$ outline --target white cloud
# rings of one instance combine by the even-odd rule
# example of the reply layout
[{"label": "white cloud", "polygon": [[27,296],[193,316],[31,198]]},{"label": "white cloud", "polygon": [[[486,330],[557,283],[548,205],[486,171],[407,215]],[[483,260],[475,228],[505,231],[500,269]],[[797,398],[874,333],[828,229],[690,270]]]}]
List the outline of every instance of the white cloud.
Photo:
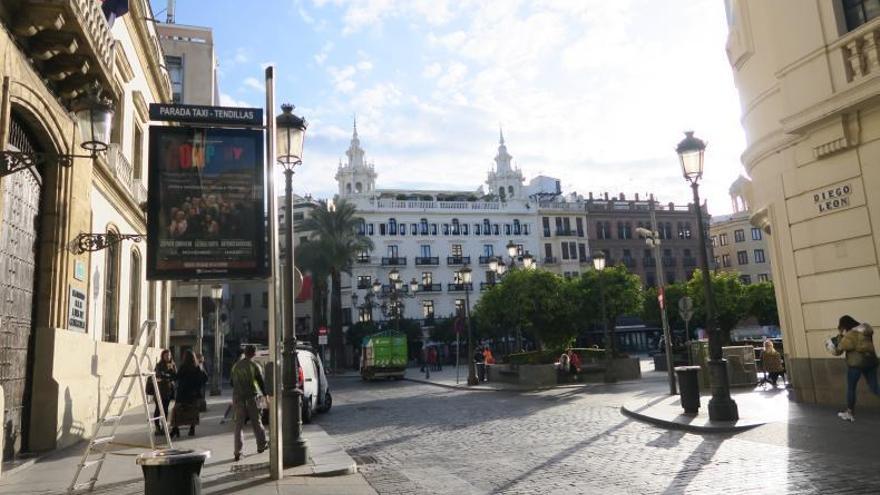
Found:
[{"label": "white cloud", "polygon": [[372,62],[368,60],[360,60],[356,65],[357,70],[364,72],[366,72],[372,70],[373,66]]},{"label": "white cloud", "polygon": [[235,107],[252,107],[252,105],[246,101],[236,99],[230,95],[226,93],[220,92],[220,100],[219,104],[222,106]]},{"label": "white cloud", "polygon": [[265,91],[265,83],[260,81],[253,77],[248,77],[243,81],[243,85],[247,88],[256,91],[261,92]]}]

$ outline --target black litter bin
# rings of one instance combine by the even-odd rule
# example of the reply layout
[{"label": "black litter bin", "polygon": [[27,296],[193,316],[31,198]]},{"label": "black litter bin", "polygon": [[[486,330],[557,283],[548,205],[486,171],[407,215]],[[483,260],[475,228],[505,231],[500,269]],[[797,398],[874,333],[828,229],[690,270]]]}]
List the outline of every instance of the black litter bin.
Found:
[{"label": "black litter bin", "polygon": [[681,405],[686,413],[696,414],[700,407],[699,372],[701,366],[683,366],[674,368],[678,379]]},{"label": "black litter bin", "polygon": [[210,457],[210,451],[204,450],[200,451],[175,449],[162,449],[139,455],[136,460],[137,464],[141,465],[143,470],[145,486],[145,495],[201,495],[200,471],[206,459]]}]

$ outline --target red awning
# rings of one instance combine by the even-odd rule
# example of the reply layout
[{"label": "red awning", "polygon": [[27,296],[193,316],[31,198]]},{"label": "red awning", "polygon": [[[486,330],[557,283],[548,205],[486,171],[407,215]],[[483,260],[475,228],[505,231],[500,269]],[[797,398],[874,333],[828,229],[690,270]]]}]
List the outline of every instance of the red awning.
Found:
[{"label": "red awning", "polygon": [[305,275],[303,278],[302,286],[301,290],[299,294],[295,299],[296,302],[304,302],[308,301],[312,299],[312,290],[313,286],[312,279],[311,275]]}]

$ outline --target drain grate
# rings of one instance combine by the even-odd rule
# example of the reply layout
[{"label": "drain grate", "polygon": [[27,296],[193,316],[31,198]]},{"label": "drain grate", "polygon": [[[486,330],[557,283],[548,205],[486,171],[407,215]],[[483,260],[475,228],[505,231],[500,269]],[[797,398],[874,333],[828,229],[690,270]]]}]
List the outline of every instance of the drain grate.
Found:
[{"label": "drain grate", "polygon": [[378,462],[376,458],[370,455],[351,455],[356,464],[359,465],[375,464]]}]

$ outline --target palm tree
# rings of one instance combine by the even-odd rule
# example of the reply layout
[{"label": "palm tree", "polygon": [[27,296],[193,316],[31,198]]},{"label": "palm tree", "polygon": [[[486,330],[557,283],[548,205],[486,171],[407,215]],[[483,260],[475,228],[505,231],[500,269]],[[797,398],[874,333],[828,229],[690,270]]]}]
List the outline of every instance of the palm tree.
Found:
[{"label": "palm tree", "polygon": [[351,273],[352,260],[359,254],[373,249],[373,244],[370,239],[358,233],[358,227],[363,220],[356,216],[355,205],[344,200],[341,200],[335,204],[320,200],[318,207],[312,210],[309,218],[303,222],[302,231],[310,231],[310,238],[320,243],[321,252],[329,272],[331,283],[330,313],[331,319],[330,341],[332,366],[335,370],[341,363],[343,342],[342,333],[342,316],[341,273]]},{"label": "palm tree", "polygon": [[[326,325],[327,321],[328,278],[330,277],[330,271],[322,241],[316,240],[305,240],[298,245],[295,251],[295,258],[297,266],[303,273],[307,273],[311,276],[312,284],[312,302],[313,328],[319,328]],[[312,344],[317,344],[317,340],[314,334]]]}]

